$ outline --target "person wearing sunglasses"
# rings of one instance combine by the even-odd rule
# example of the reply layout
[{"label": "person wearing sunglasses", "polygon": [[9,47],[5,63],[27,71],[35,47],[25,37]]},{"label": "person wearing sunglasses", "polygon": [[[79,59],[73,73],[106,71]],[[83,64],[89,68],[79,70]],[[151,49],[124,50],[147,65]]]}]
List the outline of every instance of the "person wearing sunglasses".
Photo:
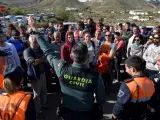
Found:
[{"label": "person wearing sunglasses", "polygon": [[148,47],[149,45],[153,43],[153,35],[150,35],[147,41],[144,46],[144,50],[142,51],[145,51]]},{"label": "person wearing sunglasses", "polygon": [[[116,48],[117,48],[115,43],[114,42],[113,40],[112,42],[112,36],[111,32],[106,32],[105,34],[105,38],[106,40],[104,44],[103,43],[100,50],[100,54],[99,56],[100,58],[102,54],[103,55],[104,52],[107,57],[106,56],[106,60],[109,59],[109,64],[106,65],[112,64],[112,61],[114,56],[116,52]],[[110,71],[112,71],[110,66],[108,66],[105,67],[107,68],[109,67],[109,71],[108,68],[106,71],[103,71],[102,76],[104,83],[107,89],[108,88],[111,86],[109,85],[112,85],[111,73]],[[105,90],[108,91],[110,90]],[[106,86],[107,84],[108,86]]]},{"label": "person wearing sunglasses", "polygon": [[158,71],[155,65],[156,65],[157,59],[157,57],[160,52],[160,36],[159,34],[155,34],[154,37],[153,43],[149,45],[147,49],[145,51],[143,55],[143,59],[146,61],[146,65],[145,74],[147,76],[149,76],[153,74],[156,74]]},{"label": "person wearing sunglasses", "polygon": [[134,41],[135,42],[131,45],[129,55],[127,56],[133,56],[134,55],[138,56],[142,58],[143,54],[143,36],[141,35],[137,35],[139,36],[135,36]]}]

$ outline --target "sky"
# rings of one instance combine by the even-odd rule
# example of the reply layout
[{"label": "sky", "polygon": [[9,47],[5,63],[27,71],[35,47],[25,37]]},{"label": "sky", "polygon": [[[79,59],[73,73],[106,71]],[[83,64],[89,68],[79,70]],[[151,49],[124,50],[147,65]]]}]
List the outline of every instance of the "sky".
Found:
[{"label": "sky", "polygon": [[81,2],[86,2],[88,0],[78,0]]}]

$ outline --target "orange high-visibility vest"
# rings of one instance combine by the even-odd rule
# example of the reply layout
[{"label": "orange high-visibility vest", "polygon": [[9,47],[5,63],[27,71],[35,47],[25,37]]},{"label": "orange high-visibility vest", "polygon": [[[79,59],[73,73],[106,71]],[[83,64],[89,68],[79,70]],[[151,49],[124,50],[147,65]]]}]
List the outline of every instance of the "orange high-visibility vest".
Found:
[{"label": "orange high-visibility vest", "polygon": [[27,94],[26,96],[26,93],[22,91],[20,91],[14,94],[10,94],[4,95],[0,94],[0,120],[11,120],[12,117],[15,111],[15,108],[19,101],[24,97],[24,98],[20,104],[14,117],[13,116],[13,120],[25,120],[25,113],[27,109],[29,100],[30,100],[31,96],[32,95]]},{"label": "orange high-visibility vest", "polygon": [[[150,100],[155,91],[154,85],[152,81],[146,77],[136,77],[138,78],[133,78],[135,79],[128,82],[126,82],[126,84],[130,90],[132,96],[131,101],[132,103],[141,102],[146,102]],[[137,90],[137,86],[138,84],[138,88]]]},{"label": "orange high-visibility vest", "polygon": [[3,89],[3,80],[4,82],[3,72],[6,67],[6,65],[5,65],[3,66],[1,67],[3,68],[0,68],[1,69],[0,74],[0,89]]}]

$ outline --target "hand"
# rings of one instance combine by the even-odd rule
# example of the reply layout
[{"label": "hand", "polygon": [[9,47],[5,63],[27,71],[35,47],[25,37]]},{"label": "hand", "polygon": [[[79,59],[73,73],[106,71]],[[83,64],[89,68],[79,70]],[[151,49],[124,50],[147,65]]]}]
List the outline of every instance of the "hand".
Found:
[{"label": "hand", "polygon": [[33,18],[31,17],[33,16],[29,16],[28,21],[29,28],[33,29],[31,30],[36,30],[36,24]]},{"label": "hand", "polygon": [[149,45],[154,42],[152,40],[148,40],[146,44]]},{"label": "hand", "polygon": [[112,115],[113,120],[118,120],[118,117],[113,114]]},{"label": "hand", "polygon": [[40,64],[42,60],[40,59],[35,59],[34,64],[35,65],[39,65]]}]

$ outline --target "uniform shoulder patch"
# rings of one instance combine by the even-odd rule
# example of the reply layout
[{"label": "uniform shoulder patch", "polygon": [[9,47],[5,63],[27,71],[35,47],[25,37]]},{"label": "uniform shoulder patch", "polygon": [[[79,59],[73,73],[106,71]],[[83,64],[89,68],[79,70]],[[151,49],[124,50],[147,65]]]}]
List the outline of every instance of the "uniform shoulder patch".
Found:
[{"label": "uniform shoulder patch", "polygon": [[57,65],[59,68],[61,66],[62,62],[58,62]]},{"label": "uniform shoulder patch", "polygon": [[120,97],[124,96],[124,92],[121,90],[119,90],[118,95],[118,97]]}]

